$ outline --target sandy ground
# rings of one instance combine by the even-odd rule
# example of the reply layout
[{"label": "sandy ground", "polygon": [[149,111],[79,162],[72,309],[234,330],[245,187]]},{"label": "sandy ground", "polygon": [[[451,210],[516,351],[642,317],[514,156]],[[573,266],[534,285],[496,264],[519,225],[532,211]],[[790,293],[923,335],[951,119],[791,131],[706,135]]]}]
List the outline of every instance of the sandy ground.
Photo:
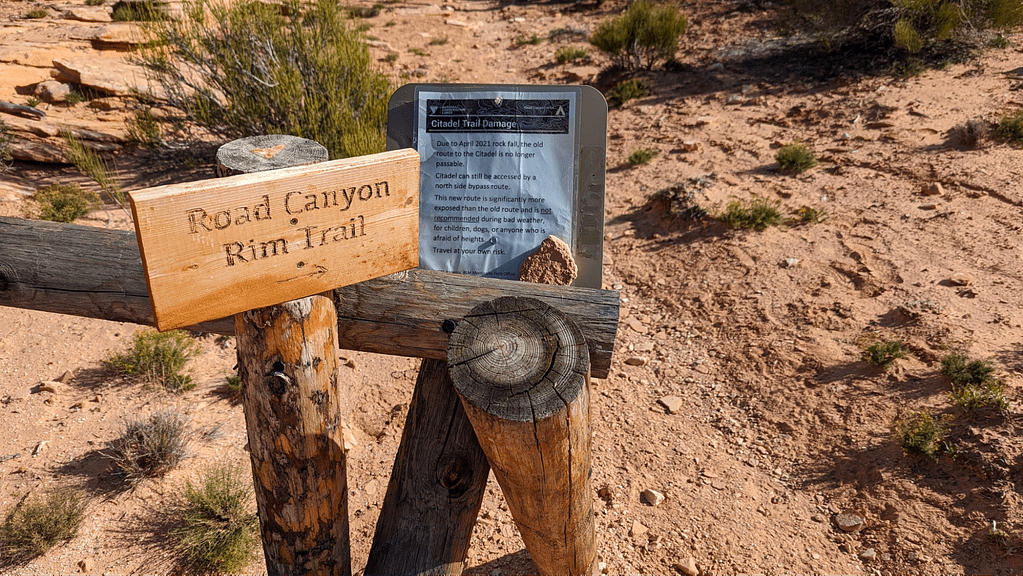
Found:
[{"label": "sandy ground", "polygon": [[[1021,237],[1023,225],[1023,151],[995,142],[970,150],[948,141],[949,129],[977,116],[993,119],[1023,106],[1023,35],[975,60],[906,78],[809,58],[774,34],[773,15],[755,2],[687,2],[682,5],[692,24],[679,54],[683,70],[648,72],[652,94],[609,111],[604,284],[622,292],[621,322],[611,377],[594,381],[593,478],[599,556],[609,574],[671,574],[694,562],[701,574],[1017,574],[1023,572],[1023,447],[1019,406],[1023,383]],[[6,514],[24,495],[55,486],[79,486],[90,495],[87,518],[78,537],[9,574],[76,573],[85,559],[96,574],[170,573],[176,564],[160,515],[184,485],[213,460],[247,462],[242,410],[223,389],[234,364],[234,344],[200,336],[204,354],[190,365],[199,387],[179,396],[128,383],[105,368],[102,360],[125,347],[136,326],[0,307],[0,456],[18,455],[0,463],[0,513]],[[372,48],[380,66],[401,82],[593,83],[606,91],[611,80],[590,77],[608,63],[600,54],[570,66],[554,63],[558,46],[586,44],[567,33],[535,45],[518,45],[515,38],[559,30],[589,32],[620,5],[484,2],[394,2],[370,22],[372,34],[399,53],[397,62],[384,62],[385,49]],[[352,363],[341,370],[354,402],[350,420],[358,441],[348,457],[354,570],[364,565],[414,382],[418,360],[346,352]],[[118,436],[126,418],[170,407],[187,414],[197,435],[191,458],[168,475],[131,491],[118,490],[100,449]],[[25,48],[37,58],[0,58],[0,99],[25,104],[27,87],[48,77],[50,52],[94,53],[80,29],[102,26],[52,17],[37,21],[20,19],[36,3],[6,1],[0,9],[0,46]],[[827,213],[824,222],[737,232],[712,218],[671,220],[651,195],[683,182],[695,190],[695,201],[715,213],[732,200],[759,196],[778,201],[787,215],[805,206]],[[470,574],[523,574],[535,571],[495,483],[491,480],[466,563]],[[957,349],[993,362],[1007,385],[1008,413],[965,414],[950,402],[939,358]],[[112,159],[128,189],[212,176],[211,155],[122,151]],[[889,432],[896,417],[925,409],[955,417],[949,440],[958,457],[905,455]],[[18,215],[25,194],[50,181],[84,180],[65,167],[19,162],[0,177],[0,215]],[[861,360],[862,344],[871,337],[904,340],[913,354],[885,373]],[[822,164],[799,177],[780,173],[773,158],[778,145],[794,141],[811,145]],[[79,106],[49,106],[50,118],[95,122],[114,134],[123,129],[118,117]],[[41,381],[57,379],[68,370],[75,376],[59,394],[24,392]],[[625,159],[640,147],[659,151],[650,164],[632,168]],[[864,518],[862,530],[845,533],[835,521],[844,512]],[[654,508],[639,499],[645,488],[664,492],[665,501]],[[109,214],[100,211],[79,223],[107,226]],[[679,396],[680,409],[670,414],[657,400]],[[1002,544],[988,536],[993,522],[1009,536]],[[266,573],[260,561],[245,572]],[[951,281],[968,274],[968,286]]]}]

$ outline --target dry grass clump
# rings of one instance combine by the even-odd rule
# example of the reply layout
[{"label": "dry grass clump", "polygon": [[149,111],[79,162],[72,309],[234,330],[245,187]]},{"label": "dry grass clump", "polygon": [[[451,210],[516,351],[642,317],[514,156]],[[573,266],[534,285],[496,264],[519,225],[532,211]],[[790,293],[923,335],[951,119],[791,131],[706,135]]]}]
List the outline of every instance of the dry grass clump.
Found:
[{"label": "dry grass clump", "polygon": [[135,334],[131,347],[127,351],[113,356],[107,361],[110,365],[127,375],[141,378],[152,384],[157,384],[172,392],[179,392],[191,389],[195,386],[191,376],[182,372],[187,362],[199,353],[200,347],[187,333],[180,331],[170,331],[162,333],[148,329]]},{"label": "dry grass clump", "polygon": [[207,470],[197,483],[188,482],[176,513],[182,525],[170,532],[177,541],[177,549],[182,552],[197,571],[207,573],[236,573],[254,559],[256,547],[259,542],[258,519],[252,512],[253,489],[250,478],[239,466],[222,465]]},{"label": "dry grass clump", "polygon": [[15,507],[0,526],[0,567],[21,564],[42,555],[58,543],[68,541],[75,537],[85,516],[86,502],[81,493],[75,490],[57,489],[48,492],[42,497],[34,497],[27,499]]},{"label": "dry grass clump", "polygon": [[121,436],[107,445],[106,456],[113,461],[117,474],[131,486],[135,486],[148,478],[161,477],[175,467],[187,454],[187,449],[192,437],[187,417],[174,410],[165,410],[152,414],[148,419],[128,420],[125,424]]},{"label": "dry grass clump", "polygon": [[1023,145],[1023,109],[1014,113],[1008,114],[1002,117],[999,122],[996,130],[1000,137],[1015,145]]},{"label": "dry grass clump", "polygon": [[975,118],[969,120],[950,129],[947,136],[949,141],[957,145],[969,148],[978,148],[982,143],[991,138],[995,128],[990,122],[982,118]]}]

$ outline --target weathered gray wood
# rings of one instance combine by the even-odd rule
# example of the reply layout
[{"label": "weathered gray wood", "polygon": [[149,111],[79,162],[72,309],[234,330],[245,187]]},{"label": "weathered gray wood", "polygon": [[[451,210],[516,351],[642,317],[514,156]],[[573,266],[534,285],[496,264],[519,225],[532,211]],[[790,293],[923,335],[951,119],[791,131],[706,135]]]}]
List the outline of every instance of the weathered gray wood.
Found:
[{"label": "weathered gray wood", "polygon": [[[592,377],[607,377],[617,329],[619,297],[615,291],[541,285],[421,270],[412,270],[337,289],[335,295],[339,324],[339,343],[342,348],[394,355],[445,360],[449,337],[441,328],[442,321],[460,319],[479,303],[505,295],[537,298],[565,312],[580,326],[590,350]],[[134,232],[0,217],[0,305],[118,321],[153,325],[153,316]],[[234,334],[233,320],[229,318],[200,324],[193,329],[223,334]]]},{"label": "weathered gray wood", "polygon": [[471,536],[484,495],[490,467],[451,383],[446,361],[424,360],[421,364],[418,378],[369,555],[365,576],[434,575],[456,576],[462,572]]},{"label": "weathered gray wood", "polygon": [[25,105],[17,104],[5,101],[0,101],[0,112],[2,112],[14,115],[31,116],[37,119],[45,118],[46,114],[45,112],[34,107]]},{"label": "weathered gray wood", "polygon": [[453,383],[501,488],[524,542],[541,575],[588,576],[596,572],[596,554],[590,468],[589,366],[587,348],[581,332],[567,316],[538,300],[523,298],[502,298],[476,306],[452,333],[448,364]]},{"label": "weathered gray wood", "polygon": [[260,135],[235,140],[220,147],[217,152],[217,175],[222,177],[239,174],[250,173],[311,164],[328,160],[327,149],[315,141],[287,135]]}]

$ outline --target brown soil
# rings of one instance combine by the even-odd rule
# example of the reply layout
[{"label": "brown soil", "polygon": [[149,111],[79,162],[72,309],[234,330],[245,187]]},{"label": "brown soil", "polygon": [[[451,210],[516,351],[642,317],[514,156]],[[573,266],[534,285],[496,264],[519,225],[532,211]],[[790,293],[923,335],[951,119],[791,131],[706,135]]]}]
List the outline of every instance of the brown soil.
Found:
[{"label": "brown soil", "polygon": [[[593,476],[599,555],[609,574],[676,574],[692,560],[703,574],[1017,574],[1023,572],[1023,445],[1019,407],[1023,383],[1021,237],[1023,226],[1023,151],[994,141],[972,150],[949,141],[948,130],[976,116],[993,119],[1021,107],[1022,35],[974,60],[905,79],[842,56],[819,59],[775,35],[770,3],[689,1],[682,6],[692,22],[681,51],[682,71],[644,73],[653,93],[609,112],[605,287],[622,291],[622,319],[611,377],[594,382]],[[27,565],[8,569],[9,574],[76,573],[87,558],[94,574],[169,573],[177,564],[162,515],[186,482],[213,461],[247,462],[242,411],[223,386],[235,360],[233,344],[202,336],[203,355],[190,366],[199,388],[179,396],[119,379],[102,364],[139,327],[0,307],[0,457],[18,455],[0,463],[0,513],[6,514],[23,496],[55,486],[79,486],[90,495],[87,518],[77,538]],[[401,56],[391,64],[373,47],[383,69],[419,82],[556,83],[591,82],[606,90],[612,81],[576,67],[607,65],[599,54],[575,65],[555,65],[554,51],[563,44],[585,46],[583,35],[521,46],[515,38],[565,29],[586,32],[620,10],[620,4],[396,1],[368,23]],[[415,378],[418,360],[352,353],[343,375],[351,392],[356,445],[348,455],[354,570],[364,566]],[[101,451],[129,418],[169,407],[186,412],[199,436],[183,466],[132,491],[120,490]],[[48,53],[95,53],[80,29],[101,26],[58,18],[25,21],[21,16],[40,4],[14,1],[0,4],[0,47],[21,47],[40,57],[0,60],[0,99],[25,104],[30,85],[49,78]],[[827,213],[825,221],[749,231],[731,229],[712,218],[672,220],[652,195],[682,182],[694,191],[694,201],[716,213],[732,199],[776,199],[786,216],[805,206]],[[519,574],[534,571],[495,482],[491,481],[467,560],[469,574]],[[993,362],[1006,384],[1009,411],[966,413],[951,403],[939,358],[958,348]],[[127,189],[213,176],[208,151],[124,151],[113,159]],[[894,419],[923,409],[955,418],[948,441],[958,455],[905,455],[889,430]],[[2,176],[0,215],[19,215],[26,193],[49,181],[85,180],[68,168],[19,162]],[[815,148],[822,164],[800,176],[780,173],[773,158],[778,146],[797,140]],[[870,338],[905,341],[912,355],[885,373],[861,360],[862,346]],[[108,132],[121,132],[124,113],[103,113],[81,105],[48,107],[51,118],[91,122]],[[67,371],[75,378],[58,394],[20,392]],[[126,225],[111,208],[80,220],[88,225]],[[649,164],[631,168],[625,158],[641,147],[659,151]],[[843,512],[863,516],[863,529],[845,533],[836,520]],[[643,489],[659,490],[667,499],[654,508],[639,499]],[[681,399],[674,414],[657,402],[668,395]],[[47,3],[52,15],[85,1]],[[993,522],[1009,536],[1001,543],[990,536]],[[266,573],[258,561],[246,573]],[[965,273],[969,286],[950,280]]]}]

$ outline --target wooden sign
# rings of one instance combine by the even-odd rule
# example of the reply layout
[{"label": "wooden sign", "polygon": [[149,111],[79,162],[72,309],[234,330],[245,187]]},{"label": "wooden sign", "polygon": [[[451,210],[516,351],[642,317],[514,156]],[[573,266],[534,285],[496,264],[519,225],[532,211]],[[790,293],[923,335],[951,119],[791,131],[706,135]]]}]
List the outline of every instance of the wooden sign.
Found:
[{"label": "wooden sign", "polygon": [[177,328],[295,299],[418,266],[419,155],[408,149],[342,160],[148,189],[130,193],[131,205],[156,323],[160,331]]}]

